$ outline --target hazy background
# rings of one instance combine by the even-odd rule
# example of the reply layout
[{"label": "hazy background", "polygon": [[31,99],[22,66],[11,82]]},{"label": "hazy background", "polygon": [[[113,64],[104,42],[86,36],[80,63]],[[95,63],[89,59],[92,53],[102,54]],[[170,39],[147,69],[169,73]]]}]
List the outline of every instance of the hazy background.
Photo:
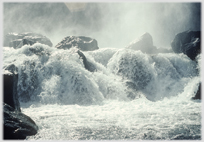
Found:
[{"label": "hazy background", "polygon": [[150,3],[149,2],[143,3],[133,2],[111,3],[78,3],[78,5],[71,3],[51,3],[3,3],[3,29],[4,34],[11,32],[33,32],[40,33],[50,38],[54,45],[54,46],[66,36],[73,35],[82,35],[94,38],[98,41],[99,48],[110,47],[122,48],[128,45],[133,40],[137,38],[145,32],[149,32],[153,37],[154,45],[158,47],[169,48],[171,40],[173,40],[175,34],[187,30],[201,30],[201,3]]}]

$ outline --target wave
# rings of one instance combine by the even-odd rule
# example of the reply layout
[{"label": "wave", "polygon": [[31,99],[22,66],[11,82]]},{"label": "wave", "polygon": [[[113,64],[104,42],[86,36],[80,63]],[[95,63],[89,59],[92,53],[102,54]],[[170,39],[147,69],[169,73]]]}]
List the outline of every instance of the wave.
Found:
[{"label": "wave", "polygon": [[100,104],[105,100],[113,99],[111,100],[129,101],[143,97],[151,101],[157,101],[187,92],[185,88],[191,83],[194,87],[190,90],[196,90],[200,80],[200,65],[194,61],[190,60],[186,55],[182,54],[169,53],[147,54],[141,52],[128,49],[105,48],[94,51],[81,52],[85,55],[87,60],[96,70],[91,72],[87,70],[84,64],[83,59],[78,53],[76,48],[72,48],[68,50],[58,49],[38,43],[31,46],[27,44],[21,48],[17,49],[6,47],[3,48],[4,62],[3,66],[4,70],[12,70],[18,73],[18,95],[21,102],[27,102],[34,101],[43,104],[77,104],[81,105]]}]

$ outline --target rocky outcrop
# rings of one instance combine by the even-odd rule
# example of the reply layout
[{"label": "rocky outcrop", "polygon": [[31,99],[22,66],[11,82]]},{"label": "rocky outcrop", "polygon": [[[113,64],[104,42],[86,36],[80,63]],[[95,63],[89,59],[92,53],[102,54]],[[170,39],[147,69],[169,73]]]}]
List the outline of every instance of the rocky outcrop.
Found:
[{"label": "rocky outcrop", "polygon": [[13,139],[17,140],[22,139],[26,139],[27,136],[35,135],[36,134],[38,130],[38,126],[35,123],[31,118],[24,114],[19,111],[16,110],[12,107],[5,103],[4,102],[3,107],[4,117],[4,129],[3,131],[4,135],[4,139],[9,140]]},{"label": "rocky outcrop", "polygon": [[9,34],[5,35],[4,40],[4,46],[7,46],[15,48],[20,48],[24,45],[33,45],[35,43],[39,43],[47,45],[51,47],[52,47],[52,42],[46,37],[40,34],[34,33],[27,32],[29,33],[7,33]]},{"label": "rocky outcrop", "polygon": [[186,54],[189,58],[193,60],[195,59],[197,55],[201,53],[201,40],[200,35],[201,37],[201,32],[199,31],[184,31],[186,32],[179,33],[177,34],[171,44],[172,50],[176,53],[182,53]]},{"label": "rocky outcrop", "polygon": [[98,44],[96,40],[92,38],[83,36],[68,36],[66,37],[59,43],[55,46],[56,48],[61,49],[69,49],[73,47],[75,47],[83,51],[91,51],[99,49]]}]

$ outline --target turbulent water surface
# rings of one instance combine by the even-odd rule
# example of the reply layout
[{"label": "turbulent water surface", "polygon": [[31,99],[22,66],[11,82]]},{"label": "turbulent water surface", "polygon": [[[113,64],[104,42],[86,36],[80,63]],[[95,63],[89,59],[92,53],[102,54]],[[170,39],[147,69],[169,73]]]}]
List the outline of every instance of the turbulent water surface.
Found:
[{"label": "turbulent water surface", "polygon": [[[162,53],[150,55],[137,51],[126,49],[104,48],[94,51],[82,52],[86,57],[88,62],[96,69],[92,72],[85,68],[82,58],[81,59],[75,47],[68,50],[58,49],[37,43],[31,46],[26,45],[19,49],[15,49],[8,47],[4,47],[3,51],[4,59],[4,69],[9,68],[18,73],[18,93],[21,105],[22,112],[31,117],[39,127],[38,134],[26,138],[30,140],[34,139],[41,140],[134,140],[157,140],[161,139],[165,140],[174,139],[201,139],[201,101],[190,99],[196,93],[200,79],[200,66],[196,62],[191,60],[185,54]],[[198,63],[200,63],[200,58],[198,58]]]}]

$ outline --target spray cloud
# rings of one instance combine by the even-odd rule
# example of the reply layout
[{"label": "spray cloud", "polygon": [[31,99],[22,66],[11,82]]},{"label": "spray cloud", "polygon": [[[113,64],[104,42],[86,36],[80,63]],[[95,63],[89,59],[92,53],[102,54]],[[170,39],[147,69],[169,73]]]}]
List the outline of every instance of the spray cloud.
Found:
[{"label": "spray cloud", "polygon": [[158,47],[170,47],[170,43],[171,41],[177,33],[187,30],[201,30],[201,3],[166,3],[134,2],[100,3],[78,3],[78,7],[76,3],[5,3],[3,4],[4,12],[4,18],[3,22],[4,30],[4,34],[11,32],[35,32],[43,34],[49,38],[50,38],[54,45],[61,41],[65,37],[71,35],[81,35],[95,38],[98,42],[99,48],[110,47],[122,48],[128,45],[132,41],[140,36],[144,33],[147,32],[151,34],[153,38],[153,44]]}]

